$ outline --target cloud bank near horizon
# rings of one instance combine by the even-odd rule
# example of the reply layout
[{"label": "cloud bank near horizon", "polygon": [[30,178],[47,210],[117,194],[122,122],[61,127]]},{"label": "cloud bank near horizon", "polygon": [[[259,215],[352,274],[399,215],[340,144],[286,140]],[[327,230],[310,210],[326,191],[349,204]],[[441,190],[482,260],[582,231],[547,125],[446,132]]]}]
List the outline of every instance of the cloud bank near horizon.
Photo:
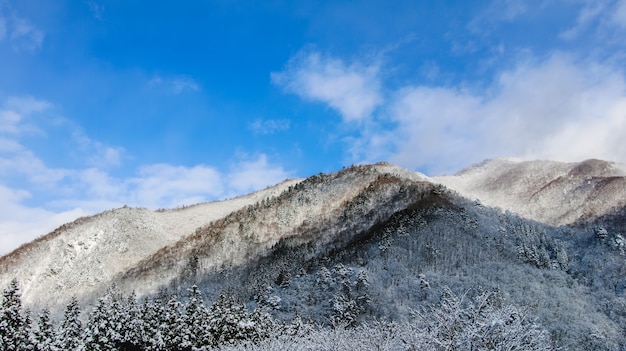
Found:
[{"label": "cloud bank near horizon", "polygon": [[[350,140],[354,162],[369,162],[384,159],[411,169],[426,169],[430,175],[458,171],[459,165],[467,165],[495,157],[514,157],[526,159],[547,159],[561,161],[578,161],[589,158],[599,158],[626,163],[626,84],[623,71],[605,64],[582,61],[564,53],[555,53],[543,60],[533,59],[521,60],[510,69],[498,72],[485,88],[469,89],[462,83],[453,86],[417,85],[403,86],[394,90],[381,88],[385,86],[384,77],[376,73],[382,70],[378,63],[368,67],[360,63],[345,63],[339,58],[313,52],[294,56],[283,72],[273,74],[282,78],[273,81],[306,100],[320,101],[337,110],[345,123],[352,122],[357,114],[360,120],[369,122],[355,126],[360,134],[358,138]],[[364,101],[367,108],[356,113],[348,107],[339,105],[336,101]],[[390,128],[371,127],[383,124],[394,126]],[[378,92],[382,89],[388,91],[385,98]],[[340,89],[336,89],[335,81],[341,81]],[[328,74],[328,66],[333,67],[332,75]],[[359,71],[350,67],[362,67]]]},{"label": "cloud bank near horizon", "polygon": [[[236,196],[252,192],[277,183],[291,176],[291,172],[271,162],[266,154],[242,155],[234,157],[230,169],[223,170],[215,166],[200,164],[190,166],[161,163],[140,165],[131,176],[121,177],[115,175],[115,167],[119,166],[124,150],[95,141],[86,136],[82,130],[70,122],[58,117],[55,123],[62,132],[61,136],[54,134],[52,125],[42,121],[46,119],[54,119],[53,104],[28,96],[24,97],[10,97],[0,104],[0,175],[4,178],[17,180],[18,186],[12,188],[0,185],[0,238],[0,254],[5,254],[22,243],[30,241],[76,218],[123,206],[146,207],[151,209],[172,208]],[[21,141],[30,137],[49,138],[48,142],[60,144],[69,140],[70,147],[82,153],[84,167],[68,168],[50,166]],[[49,200],[42,205],[30,204],[29,200],[36,196],[46,196]]]}]

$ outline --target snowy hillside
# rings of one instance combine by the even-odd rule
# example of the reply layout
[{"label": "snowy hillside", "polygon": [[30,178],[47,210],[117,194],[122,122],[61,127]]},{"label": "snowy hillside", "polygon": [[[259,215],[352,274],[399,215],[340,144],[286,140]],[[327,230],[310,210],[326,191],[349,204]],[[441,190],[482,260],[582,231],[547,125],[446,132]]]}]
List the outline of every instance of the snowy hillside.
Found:
[{"label": "snowy hillside", "polygon": [[[47,306],[58,320],[73,295],[90,312],[113,284],[125,296],[151,306],[179,299],[187,303],[189,286],[197,286],[203,293],[202,298],[209,303],[232,298],[251,312],[261,309],[283,324],[302,318],[323,326],[360,325],[363,331],[375,320],[415,321],[415,312],[440,313],[432,309],[450,296],[460,296],[461,309],[483,308],[471,301],[486,295],[495,297],[489,304],[493,311],[523,311],[539,330],[548,332],[551,346],[557,349],[588,350],[623,350],[626,345],[626,260],[625,167],[596,159],[573,164],[547,161],[524,162],[500,159],[483,162],[452,176],[432,178],[385,163],[350,167],[337,172],[288,181],[240,198],[171,210],[155,211],[124,207],[70,223],[0,259],[0,285],[9,286],[12,278],[18,279],[24,305],[36,312]],[[503,325],[496,315],[493,320],[483,320],[479,328]],[[416,324],[419,331],[430,318]],[[508,209],[508,213],[488,206]],[[505,318],[517,318],[514,312]]]},{"label": "snowy hillside", "polygon": [[[226,265],[236,265],[262,254],[283,237],[294,235],[296,229],[316,226],[319,220],[329,219],[341,212],[343,206],[356,196],[380,175],[393,173],[408,180],[425,180],[424,176],[384,163],[367,167],[366,176],[345,171],[337,182],[324,182],[326,187],[312,190],[307,188],[297,189],[301,179],[288,180],[268,189],[230,200],[202,204],[174,210],[155,211],[139,208],[119,208],[63,225],[54,232],[25,245],[0,259],[0,285],[7,285],[13,277],[19,277],[22,286],[24,304],[36,308],[66,304],[73,295],[85,301],[97,295],[124,276],[127,288],[142,294],[153,292],[177,278],[186,268],[189,258],[201,249],[210,251],[199,263],[199,269],[207,270]],[[250,216],[252,211],[259,211],[259,217],[245,224],[241,216]],[[327,176],[321,175],[310,178],[309,182],[325,180]],[[276,204],[279,196],[284,203]],[[217,231],[220,239],[215,241]]]},{"label": "snowy hillside", "polygon": [[62,226],[53,232],[21,247],[0,259],[0,284],[7,285],[13,277],[19,277],[23,289],[23,300],[26,305],[43,307],[67,303],[72,296],[80,297],[102,291],[110,286],[115,276],[128,270],[165,247],[174,244],[182,238],[193,233],[195,229],[223,217],[232,212],[271,196],[275,196],[302,180],[295,179],[286,181],[275,186],[252,194],[224,201],[200,204],[186,208],[156,212],[141,208],[119,208],[73,222]]},{"label": "snowy hillside", "polygon": [[626,172],[623,165],[599,160],[588,160],[577,163],[565,163],[550,161],[518,161],[507,159],[493,159],[471,167],[451,176],[435,177],[433,179],[471,199],[479,199],[483,204],[504,209],[534,220],[553,225],[570,224],[580,220],[597,218],[616,208],[626,205]]}]

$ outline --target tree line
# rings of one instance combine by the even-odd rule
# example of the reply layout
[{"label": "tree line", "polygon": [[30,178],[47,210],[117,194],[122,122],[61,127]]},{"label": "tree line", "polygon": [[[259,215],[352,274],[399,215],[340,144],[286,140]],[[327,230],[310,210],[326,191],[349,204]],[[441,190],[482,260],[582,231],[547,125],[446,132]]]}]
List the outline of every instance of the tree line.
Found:
[{"label": "tree line", "polygon": [[185,303],[176,295],[163,293],[139,302],[134,295],[124,296],[112,287],[97,302],[83,323],[79,303],[74,297],[67,306],[59,323],[52,323],[49,310],[43,309],[33,322],[31,313],[23,309],[17,280],[13,280],[3,292],[0,314],[0,351],[109,350],[177,350],[193,351],[214,350],[256,350],[260,351],[281,349],[300,350],[343,350],[366,349],[389,350],[551,350],[551,346],[546,332],[514,306],[501,304],[496,294],[485,292],[477,294],[470,298],[465,294],[458,296],[447,289],[438,305],[415,312],[411,322],[374,321],[356,325],[350,321],[329,328],[303,322],[298,316],[288,323],[276,321],[262,303],[249,313],[244,305],[223,293],[208,307],[204,304],[201,292],[195,284],[190,288]]},{"label": "tree line", "polygon": [[244,304],[238,302],[230,296],[223,294],[209,307],[205,305],[200,291],[196,285],[189,288],[186,302],[182,302],[178,295],[164,293],[139,303],[134,294],[124,296],[114,288],[109,289],[96,303],[86,320],[81,319],[81,309],[76,298],[71,299],[58,323],[53,323],[49,310],[43,309],[34,320],[30,312],[23,309],[17,280],[13,280],[3,292],[3,298],[0,313],[0,350],[5,351],[31,350],[38,351],[71,350],[196,350],[227,344],[233,344],[245,340],[256,341],[266,337],[275,329],[291,327],[286,325],[279,325],[262,306],[248,313]]}]

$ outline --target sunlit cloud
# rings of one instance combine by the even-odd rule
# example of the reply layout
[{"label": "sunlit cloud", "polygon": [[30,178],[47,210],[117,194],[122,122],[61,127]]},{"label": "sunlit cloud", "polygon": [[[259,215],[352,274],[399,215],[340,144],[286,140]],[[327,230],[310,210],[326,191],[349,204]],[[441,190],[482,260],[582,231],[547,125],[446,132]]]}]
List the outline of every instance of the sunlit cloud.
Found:
[{"label": "sunlit cloud", "polygon": [[291,175],[279,165],[271,164],[265,154],[261,154],[254,158],[241,161],[232,167],[226,178],[227,180],[228,191],[234,194],[243,194],[262,189],[263,188],[280,182],[288,178]]},{"label": "sunlit cloud", "polygon": [[378,66],[374,64],[369,64],[354,63],[347,65],[341,60],[323,55],[315,51],[303,51],[290,60],[283,71],[272,73],[271,77],[273,82],[287,91],[298,95],[307,100],[323,102],[339,112],[345,121],[358,121],[368,118],[383,100],[378,75]]},{"label": "sunlit cloud", "polygon": [[[412,168],[427,169],[435,173],[456,171],[461,166],[498,156],[507,156],[531,159],[549,159],[565,161],[577,161],[589,158],[601,158],[622,162],[626,161],[626,140],[620,136],[626,135],[626,85],[622,73],[605,66],[574,61],[565,55],[557,54],[545,61],[522,63],[514,70],[502,72],[489,88],[481,92],[467,91],[460,88],[419,86],[409,86],[397,92],[394,99],[387,104],[390,118],[398,127],[392,132],[366,134],[361,153],[362,157],[385,150],[390,161]],[[375,144],[368,140],[377,140]]]}]

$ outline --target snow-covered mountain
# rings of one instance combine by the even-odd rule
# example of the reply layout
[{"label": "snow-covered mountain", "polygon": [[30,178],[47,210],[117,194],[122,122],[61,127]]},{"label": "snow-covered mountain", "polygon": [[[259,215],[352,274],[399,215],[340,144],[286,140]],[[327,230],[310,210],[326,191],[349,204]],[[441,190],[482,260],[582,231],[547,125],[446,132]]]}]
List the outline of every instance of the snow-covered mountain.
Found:
[{"label": "snow-covered mountain", "polygon": [[139,297],[153,295],[164,289],[179,292],[196,283],[211,301],[224,291],[252,305],[264,300],[279,318],[291,319],[296,314],[326,324],[333,315],[358,299],[361,318],[406,318],[423,304],[436,302],[448,287],[462,295],[469,290],[494,289],[504,300],[524,308],[550,331],[554,345],[568,349],[618,349],[626,345],[626,260],[626,171],[622,165],[596,160],[572,162],[489,160],[451,176],[430,178],[386,163],[351,167],[334,173],[287,181],[255,193],[229,200],[157,212],[139,208],[120,208],[70,223],[0,258],[0,285],[7,286],[12,278],[19,279],[25,306],[37,310],[45,306],[59,313],[73,295],[87,307],[114,283],[124,293],[135,292]]},{"label": "snow-covered mountain", "polygon": [[51,233],[21,247],[0,259],[0,283],[5,287],[14,276],[19,279],[22,287],[24,303],[28,306],[49,307],[67,303],[72,296],[81,298],[98,293],[109,287],[115,280],[117,276],[135,267],[139,262],[176,243],[192,233],[198,228],[206,225],[246,206],[251,205],[266,198],[275,196],[302,180],[295,179],[285,181],[277,185],[249,195],[219,202],[205,203],[179,209],[167,210],[155,212],[142,208],[132,208],[126,207],[112,210],[90,217],[80,219],[62,226]]},{"label": "snow-covered mountain", "polygon": [[615,163],[592,159],[575,163],[566,163],[550,161],[517,161],[509,159],[493,159],[468,168],[452,176],[437,177],[433,179],[469,198],[480,200],[483,204],[504,209],[534,220],[553,225],[564,225],[587,219],[591,220],[626,205],[626,166]]},{"label": "snow-covered mountain", "polygon": [[[281,239],[299,234],[317,226],[319,221],[337,221],[345,206],[384,174],[395,174],[406,180],[425,180],[427,177],[387,164],[380,164],[341,172],[331,175],[316,175],[304,182],[317,185],[297,187],[302,179],[287,180],[273,187],[234,199],[157,212],[141,208],[119,208],[64,225],[53,232],[21,247],[0,259],[0,285],[7,285],[13,277],[18,277],[22,286],[24,304],[36,307],[63,305],[74,295],[82,301],[99,294],[113,283],[122,284],[140,294],[155,292],[159,288],[167,285],[180,276],[187,267],[190,255],[196,255],[201,249],[206,254],[197,262],[199,270],[206,271],[225,266],[242,264],[246,260],[256,258]],[[381,204],[371,203],[372,211]],[[388,196],[395,196],[392,190],[388,190]],[[310,237],[306,240],[326,240]]]}]

